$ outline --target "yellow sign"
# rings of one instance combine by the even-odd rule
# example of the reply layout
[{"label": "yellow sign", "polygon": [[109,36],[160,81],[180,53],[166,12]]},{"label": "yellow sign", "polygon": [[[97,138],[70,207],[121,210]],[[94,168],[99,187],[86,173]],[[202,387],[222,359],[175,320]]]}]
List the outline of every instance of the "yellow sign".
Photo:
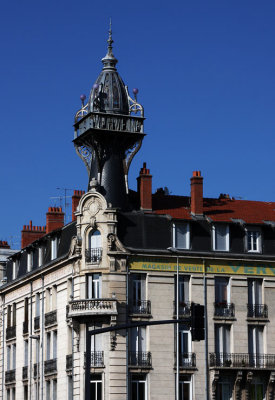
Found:
[{"label": "yellow sign", "polygon": [[[186,258],[183,262],[182,259],[179,259],[179,271],[183,273],[204,273],[217,274],[240,275],[274,276],[275,276],[275,264],[267,264],[256,262],[247,263],[247,262],[221,261],[207,260],[205,268],[202,262]],[[176,272],[177,268],[177,264],[174,260],[168,261],[167,259],[157,258],[150,258],[134,257],[130,259],[130,269],[132,270],[172,272]]]}]

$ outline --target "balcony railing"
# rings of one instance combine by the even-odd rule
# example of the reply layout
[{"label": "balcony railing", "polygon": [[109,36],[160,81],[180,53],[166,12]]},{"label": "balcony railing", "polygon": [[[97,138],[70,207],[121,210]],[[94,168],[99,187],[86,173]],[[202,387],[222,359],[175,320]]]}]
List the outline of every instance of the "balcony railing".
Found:
[{"label": "balcony railing", "polygon": [[129,351],[129,366],[131,367],[150,368],[152,365],[151,357],[151,353],[149,352],[144,352],[140,351],[136,352],[131,351],[130,353]]},{"label": "balcony railing", "polygon": [[137,314],[150,315],[151,313],[151,301],[149,300],[136,300],[130,303],[130,314]]},{"label": "balcony railing", "polygon": [[231,318],[235,316],[235,307],[233,303],[221,302],[216,302],[214,303],[214,307],[215,309],[214,314],[216,317]]},{"label": "balcony railing", "polygon": [[16,326],[13,326],[6,328],[6,340],[8,340],[16,338]]},{"label": "balcony railing", "polygon": [[27,380],[28,378],[28,366],[24,366],[22,369],[22,380]]},{"label": "balcony railing", "polygon": [[45,314],[45,327],[47,327],[53,325],[57,323],[57,311],[55,310],[50,312],[49,312]]},{"label": "balcony railing", "polygon": [[5,383],[7,384],[12,383],[16,381],[15,377],[16,373],[16,371],[14,368],[13,370],[9,370],[5,372]]},{"label": "balcony railing", "polygon": [[238,353],[210,353],[210,367],[235,368],[264,368],[271,369],[275,368],[275,354],[260,354]]},{"label": "balcony railing", "polygon": [[33,373],[34,379],[37,379],[38,378],[40,374],[39,373],[39,369],[40,365],[39,363],[35,363],[34,365],[33,363]]},{"label": "balcony railing", "polygon": [[40,329],[40,316],[36,316],[34,319],[34,330],[36,331]]},{"label": "balcony railing", "polygon": [[85,256],[86,262],[95,263],[97,263],[101,261],[102,257],[102,249],[100,246],[99,248],[95,248],[87,249],[85,251]]},{"label": "balcony railing", "polygon": [[27,334],[28,332],[29,325],[28,327],[29,324],[28,321],[23,321],[23,334]]},{"label": "balcony railing", "polygon": [[265,304],[247,304],[247,317],[250,318],[268,318],[268,306]]},{"label": "balcony railing", "polygon": [[68,308],[68,314],[67,312],[68,317],[79,317],[83,316],[102,315],[117,315],[117,300],[112,298],[89,299],[70,301]]},{"label": "balcony railing", "polygon": [[[182,368],[195,368],[196,366],[196,354],[194,353],[180,353],[179,356],[179,366]],[[175,367],[176,365],[176,352],[175,354]]]},{"label": "balcony railing", "polygon": [[92,351],[91,354],[91,367],[103,367],[104,365],[104,352],[102,351]]},{"label": "balcony railing", "polygon": [[[179,301],[179,315],[181,318],[183,317],[187,318],[191,316],[191,303],[187,301]],[[177,312],[177,306],[176,301],[173,302],[174,308],[174,316],[176,316]]]},{"label": "balcony railing", "polygon": [[68,355],[66,355],[66,370],[68,371],[72,369],[72,363],[73,359],[72,358],[72,354]]},{"label": "balcony railing", "polygon": [[57,359],[49,359],[51,360],[46,360],[44,363],[44,374],[47,375],[53,374],[57,373]]}]

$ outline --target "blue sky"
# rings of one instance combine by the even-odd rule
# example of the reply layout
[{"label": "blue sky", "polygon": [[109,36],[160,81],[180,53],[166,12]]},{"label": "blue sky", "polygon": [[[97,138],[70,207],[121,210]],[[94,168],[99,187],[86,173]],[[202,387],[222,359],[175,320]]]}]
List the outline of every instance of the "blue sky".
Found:
[{"label": "blue sky", "polygon": [[204,194],[209,197],[227,193],[238,198],[268,201],[275,201],[274,170],[275,89],[275,0],[255,1],[236,0],[144,1],[134,2],[124,1],[62,1],[15,0],[1,4],[0,28],[2,61],[0,65],[1,93],[0,101],[1,119],[1,146],[0,161],[1,175],[0,240],[8,240],[15,248],[19,247],[21,228],[32,219],[34,225],[44,225],[48,206],[60,204],[57,198],[65,192],[56,188],[86,189],[88,180],[84,165],[76,154],[72,143],[74,114],[80,106],[79,94],[88,94],[101,69],[101,58],[105,55],[109,16],[113,21],[114,54],[119,60],[118,71],[131,91],[134,86],[139,88],[138,100],[144,105],[146,118],[145,129],[147,136],[130,169],[130,187],[136,189],[136,178],[144,160],[153,174],[153,190],[166,185],[173,194],[189,195],[191,171],[200,169],[204,178]]}]

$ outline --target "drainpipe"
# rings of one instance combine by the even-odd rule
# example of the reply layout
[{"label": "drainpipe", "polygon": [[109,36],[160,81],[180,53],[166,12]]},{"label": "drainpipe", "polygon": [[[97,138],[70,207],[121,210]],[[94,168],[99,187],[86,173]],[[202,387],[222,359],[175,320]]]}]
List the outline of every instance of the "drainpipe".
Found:
[{"label": "drainpipe", "polygon": [[[30,365],[29,372],[30,370],[29,383],[29,399],[31,400],[32,398],[32,347],[33,343],[32,340],[29,340],[30,352]],[[33,287],[33,283],[31,280],[30,287],[31,291],[30,302],[30,337],[32,334],[32,305]]]},{"label": "drainpipe", "polygon": [[44,375],[44,293],[44,277],[43,274],[41,278],[42,282],[42,307],[41,324],[40,323],[41,329],[41,350],[42,348],[41,355],[41,374],[40,378],[41,392],[41,400],[43,400],[43,393]]},{"label": "drainpipe", "polygon": [[4,389],[5,367],[4,369],[5,361],[5,323],[5,295],[3,295],[2,298],[2,325],[3,329],[2,336],[2,344],[3,342],[2,351],[2,400],[4,396]]},{"label": "drainpipe", "polygon": [[209,374],[208,353],[208,323],[207,302],[207,283],[206,270],[206,266],[205,259],[203,259],[203,268],[204,274],[203,278],[204,292],[204,306],[205,316],[204,320],[205,340],[205,390],[206,400],[210,400],[209,391]]}]

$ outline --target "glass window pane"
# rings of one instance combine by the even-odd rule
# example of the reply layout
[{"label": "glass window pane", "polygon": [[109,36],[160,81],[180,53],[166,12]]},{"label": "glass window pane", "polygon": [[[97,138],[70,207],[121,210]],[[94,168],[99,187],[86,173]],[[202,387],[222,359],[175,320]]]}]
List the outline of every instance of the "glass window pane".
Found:
[{"label": "glass window pane", "polygon": [[188,244],[188,239],[189,227],[188,223],[181,223],[183,224],[179,224],[175,225],[175,247],[178,248],[186,249],[189,247]]}]

